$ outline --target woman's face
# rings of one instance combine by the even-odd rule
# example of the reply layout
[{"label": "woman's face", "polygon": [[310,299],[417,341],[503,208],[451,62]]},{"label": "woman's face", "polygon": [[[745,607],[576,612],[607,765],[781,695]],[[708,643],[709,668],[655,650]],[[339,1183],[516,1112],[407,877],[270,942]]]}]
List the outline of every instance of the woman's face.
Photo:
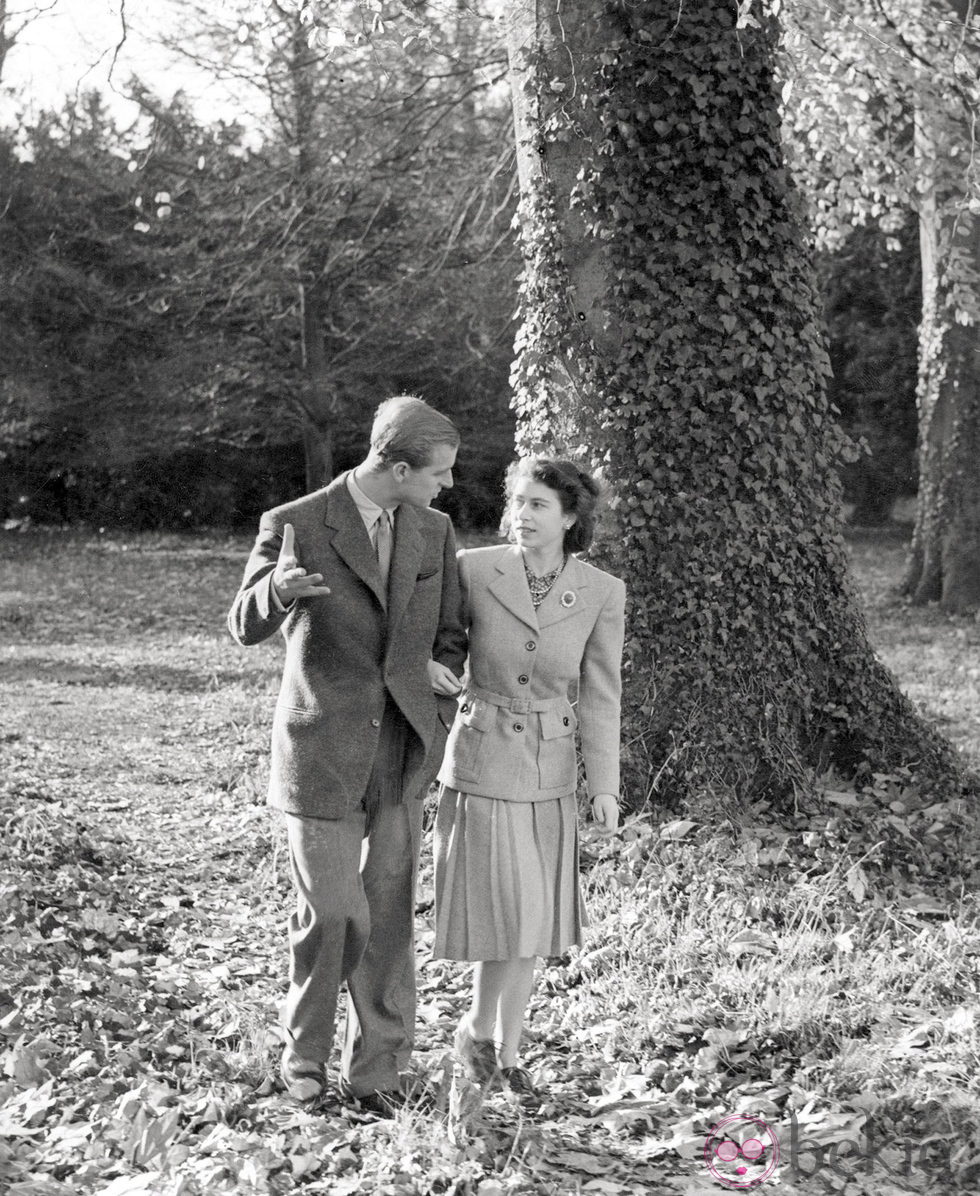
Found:
[{"label": "woman's face", "polygon": [[561,551],[566,529],[575,521],[563,512],[559,493],[540,482],[524,478],[518,478],[509,503],[510,526],[519,547],[532,549],[547,554],[551,549],[556,555]]}]

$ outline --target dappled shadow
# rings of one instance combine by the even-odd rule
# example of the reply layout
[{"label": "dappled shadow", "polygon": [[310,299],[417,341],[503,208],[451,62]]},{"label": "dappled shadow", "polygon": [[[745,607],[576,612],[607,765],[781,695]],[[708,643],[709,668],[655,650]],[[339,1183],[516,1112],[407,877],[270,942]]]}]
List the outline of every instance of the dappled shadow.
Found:
[{"label": "dappled shadow", "polygon": [[0,684],[36,683],[46,685],[110,688],[129,688],[160,692],[203,693],[243,682],[243,674],[237,670],[202,670],[157,664],[125,666],[114,663],[79,663],[53,657],[36,657],[29,659],[14,659],[0,660]]}]

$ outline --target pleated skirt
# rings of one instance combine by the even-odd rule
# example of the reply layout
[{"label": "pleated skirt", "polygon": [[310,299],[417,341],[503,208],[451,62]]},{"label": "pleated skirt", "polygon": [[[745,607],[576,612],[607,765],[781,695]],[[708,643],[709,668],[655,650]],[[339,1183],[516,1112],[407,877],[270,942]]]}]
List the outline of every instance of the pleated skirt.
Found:
[{"label": "pleated skirt", "polygon": [[586,920],[579,884],[577,810],[575,794],[536,802],[509,801],[467,794],[442,786],[434,833],[436,924],[434,955],[467,962],[560,955],[570,946],[581,943]]}]

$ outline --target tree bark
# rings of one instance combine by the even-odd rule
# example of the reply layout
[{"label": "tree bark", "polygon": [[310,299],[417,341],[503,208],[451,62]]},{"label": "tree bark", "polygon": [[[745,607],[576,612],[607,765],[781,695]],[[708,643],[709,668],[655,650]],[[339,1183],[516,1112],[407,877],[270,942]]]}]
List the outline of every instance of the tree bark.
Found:
[{"label": "tree bark", "polygon": [[303,431],[305,464],[307,488],[312,491],[325,485],[333,478],[333,429],[337,416],[337,394],[331,380],[324,340],[323,316],[316,288],[301,287],[302,355],[306,382],[303,409],[304,422]]},{"label": "tree bark", "polygon": [[[902,588],[918,604],[935,601],[952,614],[980,609],[980,356],[976,343],[980,313],[975,281],[980,275],[980,220],[966,208],[963,185],[949,171],[958,158],[950,151],[970,143],[954,115],[952,123],[935,98],[917,111],[916,144],[923,307],[919,338],[919,379],[917,397],[919,424],[919,485],[915,525],[908,567]],[[952,5],[961,21],[966,19],[966,4],[958,0]],[[972,289],[972,311],[964,302],[964,291]]]},{"label": "tree bark", "polygon": [[[333,478],[333,428],[337,414],[337,394],[331,380],[325,344],[323,295],[320,282],[322,246],[307,242],[299,255],[302,363],[305,377],[305,395],[304,449],[307,486],[311,491],[325,485]],[[294,126],[291,131],[297,155],[297,190],[312,225],[318,164],[317,117],[317,98],[315,90],[316,56],[308,41],[308,29],[297,12],[294,16],[289,65],[292,93]]]},{"label": "tree bark", "polygon": [[948,745],[922,722],[874,655],[848,581],[837,464],[844,449],[826,395],[827,368],[799,205],[783,162],[774,68],[779,26],[767,11],[740,28],[730,0],[678,5],[620,0],[526,0],[509,8],[508,38],[522,200],[519,218],[525,262],[514,386],[520,448],[581,456],[605,472],[612,491],[613,523],[599,555],[625,577],[631,597],[627,646],[624,757],[632,806],[671,794],[703,803],[709,794],[787,800],[830,764],[847,771],[905,765],[938,783],[954,774]]}]

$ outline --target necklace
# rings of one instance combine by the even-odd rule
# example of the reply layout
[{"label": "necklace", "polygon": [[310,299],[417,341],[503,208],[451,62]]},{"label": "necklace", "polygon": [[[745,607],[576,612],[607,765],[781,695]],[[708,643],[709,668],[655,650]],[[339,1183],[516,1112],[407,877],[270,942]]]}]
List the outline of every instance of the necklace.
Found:
[{"label": "necklace", "polygon": [[539,577],[530,570],[525,559],[524,564],[525,573],[531,593],[532,603],[535,609],[539,607],[546,596],[563,570],[568,559],[566,554],[559,565],[553,570]]}]

